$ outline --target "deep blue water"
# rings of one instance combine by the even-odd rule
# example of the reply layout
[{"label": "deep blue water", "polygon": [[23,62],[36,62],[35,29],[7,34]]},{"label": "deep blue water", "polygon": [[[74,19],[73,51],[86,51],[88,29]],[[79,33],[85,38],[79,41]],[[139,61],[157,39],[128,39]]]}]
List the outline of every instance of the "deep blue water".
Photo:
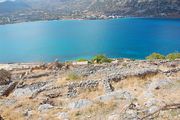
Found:
[{"label": "deep blue water", "polygon": [[73,60],[79,58],[90,58],[95,55],[103,53],[111,57],[121,57],[143,59],[148,55],[153,52],[158,52],[165,55],[171,52],[180,51],[180,18],[128,18],[124,19],[104,20],[87,20],[83,21],[77,20],[59,21],[37,22],[26,23],[0,26],[0,63],[15,62],[50,62],[57,58],[62,61],[69,60]]}]

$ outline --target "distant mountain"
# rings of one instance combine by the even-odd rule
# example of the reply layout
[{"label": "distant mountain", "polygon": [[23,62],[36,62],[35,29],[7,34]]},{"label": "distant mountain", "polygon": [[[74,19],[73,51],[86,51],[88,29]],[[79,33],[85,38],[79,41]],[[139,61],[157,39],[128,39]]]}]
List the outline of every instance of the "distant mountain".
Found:
[{"label": "distant mountain", "polygon": [[25,2],[21,2],[7,1],[3,1],[5,2],[0,1],[0,14],[8,14],[17,12],[24,11],[31,9],[31,7],[27,4]]},{"label": "distant mountain", "polygon": [[[25,21],[45,20],[60,19],[105,19],[110,17],[108,16],[129,17],[162,17],[160,16],[169,17],[179,17],[180,15],[180,0],[0,0],[0,24],[4,23],[4,21],[8,23],[18,22]],[[3,15],[3,19],[1,18]]]}]

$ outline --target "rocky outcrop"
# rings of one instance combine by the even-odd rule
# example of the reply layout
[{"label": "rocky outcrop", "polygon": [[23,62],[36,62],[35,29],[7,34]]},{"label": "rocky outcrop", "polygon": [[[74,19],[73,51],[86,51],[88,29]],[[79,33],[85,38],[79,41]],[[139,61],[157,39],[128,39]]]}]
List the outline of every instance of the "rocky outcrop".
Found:
[{"label": "rocky outcrop", "polygon": [[10,83],[11,81],[11,73],[9,71],[2,69],[0,69],[0,85],[6,85]]},{"label": "rocky outcrop", "polygon": [[117,90],[119,91],[115,91],[113,92],[107,93],[101,96],[99,96],[96,98],[94,99],[98,101],[104,102],[108,101],[112,99],[125,99],[130,100],[134,98],[131,94],[127,92],[122,90]]},{"label": "rocky outcrop", "polygon": [[42,88],[49,83],[53,81],[48,81],[46,82],[39,82],[33,83],[29,85],[25,85],[21,87],[17,87],[17,89],[15,89],[14,93],[13,91],[13,96],[20,97],[28,96],[32,96],[34,94],[38,91],[40,91],[45,88]]},{"label": "rocky outcrop", "polygon": [[40,105],[38,109],[38,111],[42,112],[48,109],[52,109],[54,107],[52,105],[48,104],[42,104],[44,105]]},{"label": "rocky outcrop", "polygon": [[16,86],[17,84],[17,82],[12,82],[8,85],[2,86],[0,86],[0,96],[8,96],[13,90]]}]

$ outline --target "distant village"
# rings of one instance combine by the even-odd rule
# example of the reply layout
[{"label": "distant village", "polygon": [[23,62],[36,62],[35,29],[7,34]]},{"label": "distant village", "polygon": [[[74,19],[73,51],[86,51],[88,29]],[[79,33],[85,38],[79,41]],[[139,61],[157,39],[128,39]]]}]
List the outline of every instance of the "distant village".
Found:
[{"label": "distant village", "polygon": [[10,24],[26,22],[35,21],[40,21],[61,20],[73,19],[76,20],[88,20],[105,19],[111,19],[120,18],[124,16],[112,15],[106,15],[102,13],[90,13],[87,11],[79,12],[81,11],[73,11],[68,13],[54,12],[38,10],[34,10],[36,11],[32,11],[20,12],[15,14],[11,14],[5,15],[0,16],[0,25]]}]

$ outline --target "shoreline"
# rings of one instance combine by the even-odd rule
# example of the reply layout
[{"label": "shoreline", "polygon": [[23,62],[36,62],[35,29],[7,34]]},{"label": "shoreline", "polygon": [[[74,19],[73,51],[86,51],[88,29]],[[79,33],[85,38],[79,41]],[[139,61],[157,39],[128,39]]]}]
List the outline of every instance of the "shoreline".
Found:
[{"label": "shoreline", "polygon": [[59,21],[88,21],[103,20],[109,20],[124,19],[142,19],[151,18],[149,19],[158,18],[163,18],[161,19],[166,18],[175,19],[180,18],[180,17],[120,17],[118,18],[114,18],[100,19],[67,19],[53,20],[42,20],[28,21],[14,23],[4,24],[0,24],[0,26],[14,25],[19,24],[31,23],[40,22],[44,22]]}]

